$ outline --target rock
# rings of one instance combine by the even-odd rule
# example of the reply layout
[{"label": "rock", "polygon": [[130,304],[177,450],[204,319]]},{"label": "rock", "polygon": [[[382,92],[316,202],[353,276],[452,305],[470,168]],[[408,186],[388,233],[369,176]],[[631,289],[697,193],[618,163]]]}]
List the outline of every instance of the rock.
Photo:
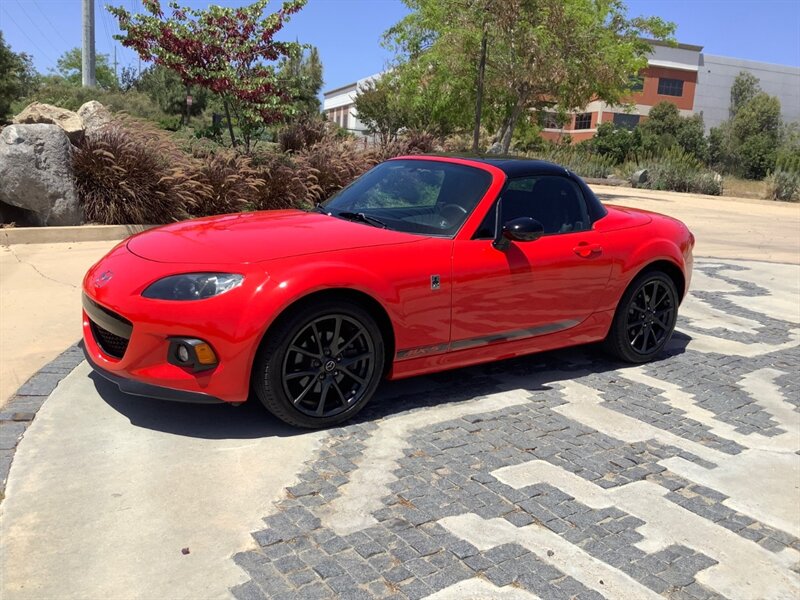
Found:
[{"label": "rock", "polygon": [[12,120],[12,123],[19,124],[52,124],[60,126],[67,135],[72,143],[77,145],[82,140],[84,133],[84,125],[80,116],[74,112],[62,108],[47,104],[36,102],[30,104]]},{"label": "rock", "polygon": [[503,154],[502,145],[500,142],[496,142],[490,146],[487,151],[487,154],[499,155]]},{"label": "rock", "polygon": [[82,223],[83,217],[76,192],[72,166],[72,147],[66,134],[59,126],[51,124],[13,124],[0,131],[0,202],[24,211],[25,219],[20,219],[17,224],[44,225],[76,225]]},{"label": "rock", "polygon": [[96,133],[112,120],[111,112],[102,104],[97,101],[93,100],[85,103],[78,109],[77,114],[82,120],[85,130],[85,135],[90,136]]},{"label": "rock", "polygon": [[630,181],[634,188],[647,183],[649,176],[647,169],[642,169],[634,172],[631,176]]}]

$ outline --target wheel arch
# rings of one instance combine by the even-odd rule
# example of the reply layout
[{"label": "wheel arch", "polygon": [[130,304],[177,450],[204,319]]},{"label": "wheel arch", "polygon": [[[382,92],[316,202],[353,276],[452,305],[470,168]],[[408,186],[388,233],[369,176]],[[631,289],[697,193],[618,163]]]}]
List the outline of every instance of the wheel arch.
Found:
[{"label": "wheel arch", "polygon": [[673,282],[678,293],[679,302],[682,302],[686,292],[686,278],[681,267],[671,260],[665,259],[658,259],[647,264],[639,270],[631,281],[632,282],[643,273],[650,271],[660,271],[665,273]]},{"label": "wheel arch", "polygon": [[250,366],[252,376],[252,367],[256,358],[266,342],[271,331],[290,315],[297,311],[313,305],[322,301],[346,301],[357,304],[369,312],[376,322],[383,337],[385,358],[384,365],[384,376],[388,373],[392,366],[395,353],[395,333],[392,321],[387,310],[379,301],[369,294],[363,291],[351,288],[339,287],[332,287],[314,291],[295,299],[284,307],[280,312],[268,325],[262,333]]}]

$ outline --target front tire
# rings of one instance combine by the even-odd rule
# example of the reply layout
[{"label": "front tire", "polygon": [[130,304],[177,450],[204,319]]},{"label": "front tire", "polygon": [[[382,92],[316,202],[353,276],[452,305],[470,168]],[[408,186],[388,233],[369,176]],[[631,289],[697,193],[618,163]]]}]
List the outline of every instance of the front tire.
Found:
[{"label": "front tire", "polygon": [[671,278],[661,271],[646,271],[635,278],[622,296],[609,332],[604,344],[607,351],[614,356],[627,362],[639,364],[650,361],[661,352],[672,336],[677,319],[678,295],[675,285]]},{"label": "front tire", "polygon": [[367,404],[374,394],[383,375],[385,356],[383,337],[374,318],[360,305],[345,301],[323,301],[309,309],[295,310],[270,330],[254,365],[252,383],[257,396],[270,413],[290,425],[314,429],[329,426],[352,418]]}]

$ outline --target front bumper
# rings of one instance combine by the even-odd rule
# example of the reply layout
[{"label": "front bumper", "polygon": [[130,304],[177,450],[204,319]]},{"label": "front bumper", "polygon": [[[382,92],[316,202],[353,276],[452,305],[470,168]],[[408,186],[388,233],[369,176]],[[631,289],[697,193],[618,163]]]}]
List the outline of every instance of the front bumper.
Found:
[{"label": "front bumper", "polygon": [[86,360],[96,373],[119,387],[120,391],[128,394],[156,399],[192,403],[213,404],[225,402],[220,399],[201,392],[192,392],[144,383],[116,375],[102,368],[94,362],[84,343],[83,348]]},{"label": "front bumper", "polygon": [[[258,288],[269,277],[264,273],[248,273],[246,284],[219,296],[199,301],[176,302],[144,298],[141,291],[157,279],[177,273],[175,265],[152,262],[133,255],[122,244],[90,269],[83,281],[83,336],[86,353],[90,363],[100,374],[118,384],[123,391],[152,397],[205,402],[217,400],[232,403],[247,401],[250,390],[250,372],[263,330],[264,318],[252,312]],[[202,370],[182,366],[169,359],[170,342],[176,338],[201,339],[212,348],[218,363]]]}]

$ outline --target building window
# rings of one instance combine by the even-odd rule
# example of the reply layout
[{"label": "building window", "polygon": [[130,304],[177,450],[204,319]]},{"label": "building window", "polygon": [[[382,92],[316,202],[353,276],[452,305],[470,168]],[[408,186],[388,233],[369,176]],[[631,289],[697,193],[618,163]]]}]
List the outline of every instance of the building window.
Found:
[{"label": "building window", "polygon": [[591,129],[592,113],[584,113],[576,115],[575,120],[575,124],[574,129],[577,130]]},{"label": "building window", "polygon": [[667,78],[659,78],[658,87],[658,94],[679,97],[683,95],[683,80]]},{"label": "building window", "polygon": [[636,114],[615,113],[613,117],[613,122],[615,126],[631,130],[635,128],[639,124],[640,116]]},{"label": "building window", "polygon": [[644,83],[644,79],[641,75],[632,76],[629,80],[629,88],[631,92],[639,92],[643,91]]},{"label": "building window", "polygon": [[556,113],[547,111],[539,112],[540,126],[545,129],[559,129],[559,126]]}]

